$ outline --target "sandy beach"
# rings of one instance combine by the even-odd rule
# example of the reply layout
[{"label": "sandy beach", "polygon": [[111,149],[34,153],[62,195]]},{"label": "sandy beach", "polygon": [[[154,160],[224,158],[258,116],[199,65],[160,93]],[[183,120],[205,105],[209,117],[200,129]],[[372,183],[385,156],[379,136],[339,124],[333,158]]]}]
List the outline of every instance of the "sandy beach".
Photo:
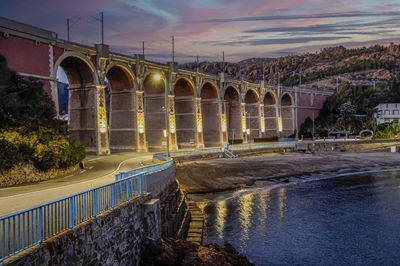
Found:
[{"label": "sandy beach", "polygon": [[380,152],[335,152],[315,154],[296,153],[273,153],[233,159],[220,159],[185,162],[176,165],[176,175],[180,185],[184,192],[187,193],[189,198],[196,201],[216,199],[239,190],[267,187],[279,184],[285,184],[302,180],[312,179],[340,174],[368,171],[391,169],[400,169],[400,153]]}]

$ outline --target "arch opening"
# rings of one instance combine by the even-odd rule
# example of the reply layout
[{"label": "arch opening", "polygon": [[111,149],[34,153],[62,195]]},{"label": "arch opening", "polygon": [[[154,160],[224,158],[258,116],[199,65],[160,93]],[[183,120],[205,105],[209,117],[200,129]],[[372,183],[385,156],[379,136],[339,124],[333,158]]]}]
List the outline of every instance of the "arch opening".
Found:
[{"label": "arch opening", "polygon": [[201,102],[202,118],[203,136],[204,146],[209,147],[220,146],[221,142],[221,136],[220,115],[218,99],[218,93],[216,88],[212,83],[206,82],[202,87],[200,92]]},{"label": "arch opening", "polygon": [[264,137],[276,137],[277,135],[277,131],[278,127],[277,122],[278,124],[277,117],[277,108],[275,96],[270,92],[267,92],[264,97],[264,120],[265,128]]},{"label": "arch opening", "polygon": [[259,103],[259,99],[257,94],[254,90],[250,89],[251,90],[248,90],[245,96],[246,125],[247,129],[248,132],[246,132],[248,141],[251,142],[255,139],[253,138],[258,138],[260,133],[260,120]]},{"label": "arch opening", "polygon": [[[239,93],[237,89],[231,86],[226,89],[224,96],[224,101],[226,118],[227,122],[228,138],[229,140],[236,139],[242,139],[243,135],[241,117],[241,106]],[[236,133],[234,137],[233,131]]]},{"label": "arch opening", "polygon": [[287,93],[282,96],[281,101],[281,107],[282,127],[282,135],[283,137],[287,137],[293,134],[294,132],[294,111],[292,99],[289,94],[288,95]]},{"label": "arch opening", "polygon": [[145,129],[146,138],[148,145],[148,151],[160,151],[165,149],[166,141],[166,135],[164,133],[166,129],[165,116],[165,112],[167,112],[165,105],[165,77],[160,78],[162,79],[156,80],[155,77],[156,73],[152,73],[146,77],[143,84],[144,88],[144,103]]},{"label": "arch opening", "polygon": [[115,149],[136,149],[136,127],[135,123],[136,119],[136,93],[134,89],[134,82],[130,74],[122,67],[117,65],[112,67],[106,72],[105,83],[108,86],[105,88],[106,96],[107,117],[109,122],[109,138],[110,148]]},{"label": "arch opening", "polygon": [[249,132],[246,132],[247,136],[247,141],[251,142],[256,138],[260,137],[260,106],[258,97],[257,93],[253,90],[251,89],[249,90],[248,90],[245,96],[245,100],[246,106],[245,104],[246,116],[246,126]]},{"label": "arch opening", "polygon": [[[60,78],[61,84],[58,81],[59,102],[60,104],[60,96],[63,98],[60,110],[64,113],[64,119],[68,120],[69,124],[70,138],[74,140],[78,140],[82,142],[88,150],[97,150],[96,106],[97,107],[95,83],[94,73],[88,63],[76,56],[69,56],[64,58],[56,68],[57,78]],[[64,101],[66,97],[68,101]]]},{"label": "arch opening", "polygon": [[196,120],[194,96],[194,89],[190,82],[184,78],[180,78],[175,84],[174,89],[175,99],[175,110],[176,132],[178,147],[181,148],[195,148],[196,146],[195,139],[196,141]]}]

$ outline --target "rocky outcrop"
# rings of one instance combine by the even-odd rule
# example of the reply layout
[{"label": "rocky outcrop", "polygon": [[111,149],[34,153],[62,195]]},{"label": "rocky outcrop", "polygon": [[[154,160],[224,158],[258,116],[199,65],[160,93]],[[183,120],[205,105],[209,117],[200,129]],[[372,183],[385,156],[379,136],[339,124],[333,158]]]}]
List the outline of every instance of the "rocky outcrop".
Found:
[{"label": "rocky outcrop", "polygon": [[[209,73],[220,73],[224,67],[224,72],[234,77],[252,81],[258,81],[262,79],[262,65],[265,64],[264,72],[266,82],[272,84],[278,84],[278,72],[280,75],[281,84],[299,86],[299,72],[301,69],[302,75],[302,85],[311,88],[325,88],[332,89],[336,87],[336,77],[340,74],[340,82],[349,82],[353,84],[367,85],[371,85],[371,79],[377,79],[383,81],[392,79],[397,73],[400,63],[400,45],[393,44],[387,47],[375,45],[367,48],[347,49],[342,46],[326,48],[317,53],[310,53],[302,55],[280,57],[275,59],[267,58],[253,58],[234,63],[210,62],[201,62],[199,65],[200,70]],[[362,60],[370,62],[364,67],[358,68],[353,65],[358,60]],[[183,66],[192,69],[196,68],[196,63],[188,63]]]},{"label": "rocky outcrop", "polygon": [[149,247],[144,250],[148,251],[142,259],[143,265],[148,265],[152,266],[161,265],[185,265],[189,266],[198,265],[211,265],[215,266],[220,265],[239,265],[243,266],[250,265],[254,265],[244,256],[237,252],[235,248],[230,243],[225,243],[221,246],[216,244],[199,245],[194,243],[183,240],[164,239],[156,246]]}]

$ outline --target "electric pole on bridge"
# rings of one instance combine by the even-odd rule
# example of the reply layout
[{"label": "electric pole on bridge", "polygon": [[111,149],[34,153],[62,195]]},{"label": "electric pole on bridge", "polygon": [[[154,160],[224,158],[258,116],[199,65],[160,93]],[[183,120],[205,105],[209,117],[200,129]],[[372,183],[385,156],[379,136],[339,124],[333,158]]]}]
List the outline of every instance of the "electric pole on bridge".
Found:
[{"label": "electric pole on bridge", "polygon": [[67,39],[69,42],[70,38],[70,19],[67,19]]},{"label": "electric pole on bridge", "polygon": [[101,30],[102,42],[102,46],[104,43],[104,25],[103,12],[101,12]]},{"label": "electric pole on bridge", "polygon": [[175,62],[174,59],[174,36],[172,36],[172,62],[174,63]]}]

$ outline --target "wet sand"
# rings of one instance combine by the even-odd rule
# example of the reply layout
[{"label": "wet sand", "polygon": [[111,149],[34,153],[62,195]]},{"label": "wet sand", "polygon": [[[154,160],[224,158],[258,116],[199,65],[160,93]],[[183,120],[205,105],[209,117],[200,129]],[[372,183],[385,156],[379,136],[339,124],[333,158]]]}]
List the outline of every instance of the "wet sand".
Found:
[{"label": "wet sand", "polygon": [[291,153],[280,154],[276,153],[266,154],[259,156],[255,156],[232,159],[219,159],[187,162],[176,164],[176,175],[179,183],[184,192],[187,193],[189,198],[196,201],[211,200],[222,198],[237,192],[250,189],[267,187],[335,175],[339,174],[390,169],[400,169],[400,153],[380,152],[331,152],[319,154]]}]

